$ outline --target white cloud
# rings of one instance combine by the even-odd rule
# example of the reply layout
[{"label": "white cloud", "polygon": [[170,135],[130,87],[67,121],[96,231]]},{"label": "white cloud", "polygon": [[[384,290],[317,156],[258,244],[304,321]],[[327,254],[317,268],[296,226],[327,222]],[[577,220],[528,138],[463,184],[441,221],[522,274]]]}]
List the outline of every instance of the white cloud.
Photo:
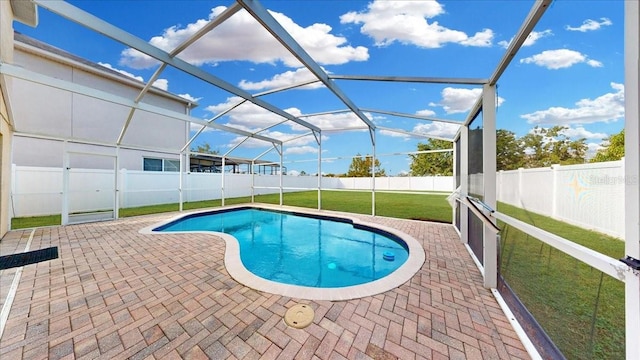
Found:
[{"label": "white cloud", "polygon": [[192,102],[196,103],[202,99],[202,97],[199,97],[197,98],[187,93],[183,94],[179,94],[177,95]]},{"label": "white cloud", "polygon": [[416,115],[428,117],[432,117],[436,115],[435,111],[428,109],[423,109],[425,110],[420,110],[416,112]]},{"label": "white cloud", "polygon": [[[228,113],[226,116],[228,120],[227,124],[234,127],[253,132],[275,124],[284,121],[285,119],[262,108],[249,102],[245,102]],[[318,127],[324,130],[336,130],[348,128],[362,127],[366,129],[366,124],[358,117],[354,113],[327,114],[301,118],[301,119]],[[223,103],[208,106],[204,109],[214,114],[219,113],[228,109],[241,102],[243,100],[238,97],[230,97]],[[289,120],[283,124],[289,127],[294,131],[307,132],[310,130],[305,127]],[[283,110],[295,117],[299,117],[303,114],[298,108],[289,108]],[[371,121],[373,118],[369,113],[364,113]]]},{"label": "white cloud", "polygon": [[169,86],[168,81],[167,79],[157,79],[153,84],[154,87],[167,91]]},{"label": "white cloud", "polygon": [[598,143],[587,143],[587,149],[585,155],[585,159],[589,160],[595,156],[599,150],[600,150],[605,148]]},{"label": "white cloud", "polygon": [[412,137],[409,135],[404,133],[400,133],[395,131],[385,130],[380,130],[378,133],[381,135],[392,137],[402,138],[406,140],[410,139]]},{"label": "white cloud", "polygon": [[565,26],[565,29],[569,31],[575,31],[584,32],[597,30],[604,26],[609,26],[613,24],[610,19],[603,17],[600,22],[590,19],[585,20],[582,25],[577,27]]},{"label": "white cloud", "polygon": [[285,147],[284,154],[288,155],[293,154],[299,155],[300,154],[316,154],[318,153],[318,149],[317,147],[309,146],[300,146],[296,147]]},{"label": "white cloud", "polygon": [[[219,62],[226,61],[244,60],[256,63],[275,63],[281,61],[291,67],[300,67],[300,63],[259,24],[246,11],[241,10],[179,54],[178,57],[197,66],[208,64],[214,65]],[[347,44],[347,39],[330,33],[332,28],[326,24],[316,23],[306,27],[301,27],[283,13],[270,12],[274,17],[319,64],[342,64],[352,61],[366,61],[369,56],[367,48],[360,46],[354,47]],[[183,27],[177,25],[165,29],[161,35],[151,38],[149,43],[169,53],[180,44],[222,13],[226,8],[222,6],[214,7],[208,19],[199,19]],[[133,49],[126,49],[121,54],[120,63],[133,68],[148,68],[158,63],[156,60]]]},{"label": "white cloud", "polygon": [[[540,32],[536,31],[532,31],[527,37],[521,46],[525,47],[534,45],[538,40],[544,37],[550,36],[554,35],[553,34],[552,30],[548,29],[547,30],[541,31]],[[513,39],[513,38],[508,41],[502,41],[498,42],[498,46],[499,45],[506,49],[510,44]]]},{"label": "white cloud", "polygon": [[[306,149],[305,153],[313,152],[317,153],[317,149],[315,137],[311,136],[299,137],[300,133],[286,133],[278,131],[267,131],[259,132],[259,135],[270,138],[282,141],[284,142],[285,153],[294,153],[302,150],[295,150],[298,148]],[[250,138],[243,142],[241,146],[247,148],[263,148],[266,146],[270,146],[270,143],[260,140],[254,138]],[[247,138],[244,136],[238,136],[233,138],[227,146],[231,147],[235,146]],[[329,138],[323,135],[322,140],[326,142]],[[310,148],[315,148],[315,151],[311,151]],[[288,141],[286,140],[294,138],[294,140]]]},{"label": "white cloud", "polygon": [[536,111],[532,113],[521,115],[521,118],[526,119],[529,124],[586,124],[591,123],[616,121],[624,117],[624,84],[611,83],[611,86],[614,91],[600,96],[594,99],[582,99],[577,102],[575,108],[555,107],[551,107],[545,110]]},{"label": "white cloud", "polygon": [[590,66],[595,67],[601,67],[602,63],[595,60],[588,59],[587,56],[577,51],[566,49],[558,49],[556,50],[547,50],[535,55],[520,60],[520,63],[524,63],[527,64],[532,63],[539,66],[554,70],[563,68],[567,68],[579,63],[586,63]]},{"label": "white cloud", "polygon": [[[327,114],[303,118],[304,120],[324,130],[336,130],[348,128],[363,127],[368,127],[358,116],[351,112],[346,113],[332,114]],[[365,116],[370,120],[374,120],[370,113],[365,113]],[[298,130],[302,127],[298,125],[294,125],[293,128]]]},{"label": "white cloud", "polygon": [[455,124],[439,122],[433,122],[429,123],[422,123],[415,126],[412,131],[418,133],[427,135],[431,135],[439,137],[449,138],[453,138],[457,132],[460,126]]},{"label": "white cloud", "polygon": [[587,64],[592,67],[603,67],[603,66],[602,62],[595,60],[590,60],[592,59],[586,61]]},{"label": "white cloud", "polygon": [[[274,75],[271,79],[254,82],[243,80],[239,83],[239,87],[245,90],[261,90],[274,89],[317,79],[307,68],[300,68],[293,71],[287,71],[283,73]],[[324,86],[319,80],[318,82],[301,87],[298,89],[316,89]]]},{"label": "white cloud", "polygon": [[[141,76],[137,76],[127,71],[115,68],[111,65],[107,63],[103,63],[99,62],[98,64],[102,66],[117,72],[128,77],[136,80],[142,82],[144,82],[144,78]],[[168,89],[168,80],[166,79],[157,79],[153,84],[153,86],[162,90],[167,91]]]},{"label": "white cloud", "polygon": [[349,12],[340,17],[341,24],[361,24],[360,32],[374,39],[377,46],[387,46],[397,41],[404,44],[410,44],[425,48],[438,48],[447,43],[455,43],[467,46],[477,46],[486,47],[491,46],[494,35],[492,29],[484,29],[471,36],[462,31],[450,29],[441,25],[436,21],[427,21],[445,12],[443,6],[436,1],[388,1],[376,0],[369,4],[366,10],[361,12]]},{"label": "white cloud", "polygon": [[[476,88],[471,89],[461,88],[457,88],[447,87],[441,91],[442,99],[439,103],[431,103],[432,106],[442,106],[447,114],[462,113],[469,111],[482,93],[482,88]],[[504,98],[498,97],[497,102],[497,106],[499,106],[504,102]]]},{"label": "white cloud", "polygon": [[[229,125],[242,128],[251,131],[255,131],[285,120],[282,117],[249,102],[244,102],[243,104],[237,107],[227,114],[228,122]],[[204,109],[214,114],[215,114],[225,111],[241,102],[243,99],[239,97],[230,97],[223,103],[208,106]]]},{"label": "white cloud", "polygon": [[609,135],[602,133],[596,133],[586,130],[583,126],[579,126],[574,128],[570,127],[566,129],[561,131],[561,133],[572,139],[578,139],[582,138],[589,139],[595,139],[602,140],[608,137]]}]

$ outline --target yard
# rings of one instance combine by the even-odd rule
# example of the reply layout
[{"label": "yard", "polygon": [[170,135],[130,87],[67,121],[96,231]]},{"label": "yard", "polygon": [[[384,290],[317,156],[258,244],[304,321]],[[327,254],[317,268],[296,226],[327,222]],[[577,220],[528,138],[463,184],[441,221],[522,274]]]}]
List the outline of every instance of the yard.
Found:
[{"label": "yard", "polygon": [[[513,228],[502,226],[500,266],[502,275],[559,348],[568,358],[585,359],[624,358],[624,287],[622,282],[611,278],[531,237]],[[378,192],[376,196],[376,215],[380,216],[451,223],[452,211],[446,199],[447,194],[393,193]],[[500,204],[497,210],[614,258],[621,258],[624,254],[624,243],[618,239],[590,231],[508,205]],[[322,209],[365,214],[371,214],[371,192],[337,191],[324,190],[322,194]],[[317,208],[317,191],[285,193],[283,199],[284,205],[312,208]],[[125,217],[179,210],[177,203],[153,206],[121,209],[120,216]],[[60,215],[44,217],[13,219],[12,227],[20,228],[60,224]],[[217,207],[221,205],[221,200],[184,203],[184,210]],[[279,194],[255,196],[255,202],[279,204]],[[225,199],[225,205],[251,202],[249,197]]]}]

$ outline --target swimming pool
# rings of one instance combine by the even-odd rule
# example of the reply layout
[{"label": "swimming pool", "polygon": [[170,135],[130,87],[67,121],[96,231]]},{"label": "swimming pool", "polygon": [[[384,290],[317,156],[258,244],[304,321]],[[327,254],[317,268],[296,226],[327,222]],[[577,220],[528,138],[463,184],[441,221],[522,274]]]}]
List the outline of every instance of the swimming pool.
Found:
[{"label": "swimming pool", "polygon": [[341,216],[337,217],[306,210],[284,211],[263,206],[257,207],[238,206],[219,210],[189,214],[146,229],[150,233],[174,232],[212,232],[226,240],[225,264],[230,275],[239,282],[259,290],[301,298],[333,300],[360,297],[389,290],[408,280],[424,264],[424,251],[415,239],[395,230]]}]

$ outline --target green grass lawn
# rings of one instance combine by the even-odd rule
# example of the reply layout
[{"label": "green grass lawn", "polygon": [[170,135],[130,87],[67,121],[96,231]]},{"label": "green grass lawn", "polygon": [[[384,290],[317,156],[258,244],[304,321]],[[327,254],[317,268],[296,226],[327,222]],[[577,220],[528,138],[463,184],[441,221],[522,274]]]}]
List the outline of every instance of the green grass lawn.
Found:
[{"label": "green grass lawn", "polygon": [[[568,359],[593,359],[624,358],[624,288],[622,283],[586,265],[515,229],[502,224],[500,265],[502,274],[523,302]],[[376,193],[376,214],[381,216],[451,223],[452,212],[444,194],[432,194]],[[612,257],[619,258],[624,255],[624,243],[617,239],[504,204],[498,204],[499,211]],[[371,192],[333,191],[324,190],[322,194],[322,209],[364,214],[371,214]],[[285,205],[317,209],[317,190],[284,194],[283,201]],[[60,224],[60,215],[32,218],[13,218],[12,225],[13,229]],[[124,217],[166,212],[178,210],[178,204],[160,205],[120,209],[120,216]],[[184,203],[184,210],[217,207],[221,206],[220,200]],[[279,194],[255,196],[255,202],[279,204]],[[250,202],[250,197],[225,199],[225,205],[237,204]]]},{"label": "green grass lawn", "polygon": [[[500,265],[501,273],[514,291],[559,348],[568,359],[623,359],[625,355],[624,318],[624,284],[516,229],[502,224]],[[504,213],[617,259],[624,256],[624,243],[617,239],[571,225],[534,213],[528,213],[521,209],[500,203],[497,210]]]}]

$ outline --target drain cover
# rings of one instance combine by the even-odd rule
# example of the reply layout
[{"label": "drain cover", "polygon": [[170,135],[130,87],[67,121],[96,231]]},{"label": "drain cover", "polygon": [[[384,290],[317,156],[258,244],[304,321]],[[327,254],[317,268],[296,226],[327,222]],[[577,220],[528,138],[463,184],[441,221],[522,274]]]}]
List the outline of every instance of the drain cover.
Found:
[{"label": "drain cover", "polygon": [[314,316],[314,312],[310,305],[303,304],[296,304],[287,310],[284,317],[285,322],[288,326],[293,327],[298,329],[305,328],[313,322]]}]

